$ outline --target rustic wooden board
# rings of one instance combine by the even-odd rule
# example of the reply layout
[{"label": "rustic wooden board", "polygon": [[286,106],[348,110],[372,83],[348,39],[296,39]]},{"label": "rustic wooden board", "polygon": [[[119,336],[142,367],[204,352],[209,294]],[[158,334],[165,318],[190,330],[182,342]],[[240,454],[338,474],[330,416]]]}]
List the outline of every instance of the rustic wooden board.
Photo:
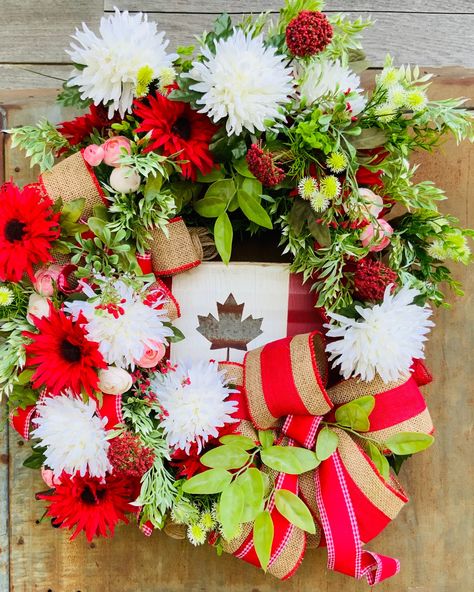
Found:
[{"label": "rustic wooden board", "polygon": [[[418,63],[427,66],[461,65],[468,67],[474,66],[474,9],[465,12],[467,3],[452,3],[461,10],[451,9],[449,14],[438,14],[433,7],[433,2],[425,7],[424,12],[392,12],[377,10],[355,9],[360,3],[340,2],[334,5],[350,7],[352,16],[370,17],[378,22],[366,34],[365,48],[375,67],[381,65],[387,52],[391,52],[400,63],[412,62],[415,56]],[[69,45],[69,37],[83,20],[95,31],[104,6],[103,0],[82,0],[72,3],[67,11],[61,10],[63,3],[57,0],[44,0],[40,3],[30,0],[19,4],[14,0],[2,0],[2,9],[0,13],[0,25],[2,32],[0,40],[0,64],[38,64],[48,65],[66,64],[70,60],[64,49]],[[168,32],[172,47],[192,42],[194,35],[209,27],[221,8],[245,12],[249,6],[247,2],[222,2],[206,3],[203,7],[194,2],[195,11],[186,15],[179,13],[183,6],[167,2],[169,12],[150,15],[159,21],[159,26]],[[378,8],[381,3],[374,3],[373,7]],[[329,1],[327,9],[333,9]],[[367,6],[368,2],[363,2],[360,6]]]},{"label": "rustic wooden board", "polygon": [[[34,492],[44,488],[36,473],[20,466],[28,452],[18,436],[10,433],[10,502],[11,590],[18,592],[99,592],[113,590],[120,592],[210,592],[224,588],[229,592],[277,592],[285,590],[294,592],[367,591],[366,584],[325,571],[325,551],[309,551],[300,570],[289,583],[280,583],[231,556],[217,558],[213,549],[208,547],[194,548],[186,542],[173,540],[158,532],[148,541],[134,526],[122,527],[112,541],[97,541],[90,545],[81,539],[69,544],[66,533],[52,529],[48,522],[36,524],[42,513],[42,503],[34,501]],[[454,305],[452,311],[438,310],[435,315],[437,326],[428,347],[428,361],[436,376],[435,383],[426,389],[431,412],[437,428],[437,443],[433,448],[414,458],[402,469],[401,480],[410,494],[411,501],[398,518],[368,548],[400,558],[403,571],[397,578],[377,588],[382,592],[468,592],[474,579],[472,553],[474,541],[471,493],[474,486],[474,475],[471,461],[473,414],[473,376],[468,357],[474,346],[472,315],[474,296],[474,278],[472,270],[459,266],[455,274],[465,284],[467,295],[464,299],[450,298]],[[473,200],[474,148],[466,143],[456,151],[453,142],[448,142],[436,157],[421,157],[420,178],[430,178],[446,190],[450,199],[444,209],[458,216],[463,224],[474,226]],[[9,112],[9,125],[35,122],[40,114],[58,120],[67,116],[52,105],[52,92],[47,91],[35,97],[33,93],[0,93],[0,102]],[[440,96],[461,94],[474,96],[474,84],[471,73],[459,79],[449,69],[437,75],[434,90]],[[32,180],[36,172],[29,170],[22,159],[7,151],[6,176],[21,182]],[[5,517],[6,499],[3,489],[0,493],[0,515]],[[6,548],[5,531],[0,520],[0,549]],[[0,463],[0,484],[5,488],[5,471]],[[0,552],[0,570],[6,566]],[[0,592],[8,592],[3,579]]]},{"label": "rustic wooden board", "polygon": [[[325,12],[344,11],[399,12],[447,14],[457,13],[474,14],[474,8],[471,0],[454,0],[449,3],[438,0],[399,0],[395,3],[384,0],[325,0]],[[167,0],[105,0],[104,7],[106,11],[111,11],[116,7],[122,10],[154,12],[204,12],[202,0],[175,0],[171,3]],[[284,0],[239,0],[233,3],[226,0],[206,0],[205,11],[212,12],[226,11],[230,13],[235,12],[248,11],[253,13],[270,10],[276,11],[281,8]]]},{"label": "rustic wooden board", "polygon": [[9,536],[9,481],[8,477],[9,461],[8,427],[4,426],[0,431],[0,592],[7,592],[9,589],[9,567],[10,559]]}]

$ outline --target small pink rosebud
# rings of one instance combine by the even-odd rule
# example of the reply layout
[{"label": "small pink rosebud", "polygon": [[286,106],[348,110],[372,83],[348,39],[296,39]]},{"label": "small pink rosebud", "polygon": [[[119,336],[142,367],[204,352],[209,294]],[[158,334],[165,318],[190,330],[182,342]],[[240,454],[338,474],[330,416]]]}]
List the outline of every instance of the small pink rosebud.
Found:
[{"label": "small pink rosebud", "polygon": [[29,323],[34,324],[34,318],[40,319],[44,317],[48,317],[50,313],[50,308],[48,299],[36,293],[32,293],[29,298],[26,317]]},{"label": "small pink rosebud", "polygon": [[33,285],[35,289],[40,295],[49,297],[54,294],[54,283],[58,284],[58,279],[63,269],[63,266],[55,264],[48,267],[41,268],[35,273]]},{"label": "small pink rosebud", "polygon": [[86,147],[83,152],[83,158],[90,166],[94,167],[99,165],[102,163],[105,154],[103,146],[93,144]]},{"label": "small pink rosebud", "polygon": [[376,224],[369,223],[364,229],[360,236],[360,239],[364,247],[369,247],[369,251],[378,252],[382,250],[388,246],[390,242],[390,238],[394,231],[387,221],[383,219],[379,219]]},{"label": "small pink rosebud", "polygon": [[142,356],[139,360],[135,360],[135,363],[139,366],[143,368],[154,368],[161,361],[165,354],[166,348],[164,344],[151,340],[150,341],[151,347],[147,347],[144,352]]},{"label": "small pink rosebud", "polygon": [[122,136],[117,136],[112,138],[111,138],[104,142],[103,146],[104,155],[103,159],[104,163],[110,166],[115,167],[120,166],[119,162],[120,156],[124,153],[124,149],[129,155],[131,151],[130,141],[126,137]]},{"label": "small pink rosebud", "polygon": [[54,476],[54,472],[50,469],[43,466],[42,468],[41,466],[41,476],[44,482],[48,487],[52,489],[54,488],[61,483],[61,479],[57,477]]},{"label": "small pink rosebud", "polygon": [[383,198],[367,188],[359,188],[359,192],[360,198],[364,201],[364,205],[362,209],[368,212],[370,216],[374,218],[378,218],[382,211],[384,206]]}]

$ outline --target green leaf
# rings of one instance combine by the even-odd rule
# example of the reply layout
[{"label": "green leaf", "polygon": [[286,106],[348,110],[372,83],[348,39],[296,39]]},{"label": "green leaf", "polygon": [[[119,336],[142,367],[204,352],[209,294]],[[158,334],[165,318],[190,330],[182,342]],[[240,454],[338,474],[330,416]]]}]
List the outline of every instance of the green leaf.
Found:
[{"label": "green leaf", "polygon": [[216,247],[224,263],[229,263],[232,249],[233,229],[228,214],[224,211],[216,220],[214,227],[214,238]]},{"label": "green leaf", "polygon": [[336,451],[338,444],[338,437],[336,433],[327,427],[324,427],[320,432],[317,439],[316,446],[316,455],[319,460],[323,461],[327,459]]},{"label": "green leaf", "polygon": [[200,459],[202,463],[206,466],[217,469],[239,469],[249,460],[250,455],[243,449],[233,445],[223,445],[207,451]]},{"label": "green leaf", "polygon": [[35,370],[31,369],[28,369],[24,370],[18,375],[17,379],[17,383],[22,386],[26,385],[30,382],[32,377],[35,372]]},{"label": "green leaf", "polygon": [[256,447],[256,443],[250,438],[240,435],[231,434],[223,436],[218,440],[223,444],[232,445],[245,450],[249,450]]},{"label": "green leaf", "polygon": [[167,340],[171,343],[177,343],[185,339],[185,335],[176,327],[171,325],[170,326],[169,328],[173,331],[173,335],[167,337]]},{"label": "green leaf", "polygon": [[259,440],[263,448],[268,448],[272,446],[274,441],[274,434],[272,430],[259,430],[258,433]]},{"label": "green leaf", "polygon": [[434,437],[430,435],[416,432],[401,432],[394,435],[387,439],[385,446],[394,453],[398,455],[409,455],[426,449],[434,443]]},{"label": "green leaf", "polygon": [[265,228],[272,229],[273,227],[271,220],[267,212],[253,196],[241,189],[237,193],[238,201],[240,208],[248,219]]},{"label": "green leaf", "polygon": [[318,223],[312,213],[311,216],[307,221],[308,228],[312,235],[315,239],[322,247],[326,247],[331,245],[331,238],[330,231],[329,227],[325,224]]},{"label": "green leaf", "polygon": [[379,128],[368,128],[362,130],[362,133],[358,137],[351,140],[352,145],[358,150],[367,149],[373,149],[378,147],[384,145],[387,140],[387,133]]},{"label": "green leaf", "polygon": [[267,466],[277,471],[289,474],[300,474],[312,470],[318,466],[320,462],[314,452],[303,448],[286,446],[272,446],[261,451],[261,460]]},{"label": "green leaf", "polygon": [[275,492],[275,503],[278,510],[287,520],[299,528],[314,535],[315,532],[315,527],[314,520],[306,504],[296,495],[290,491],[285,489],[281,489]]},{"label": "green leaf", "polygon": [[368,442],[367,451],[371,459],[374,463],[376,467],[385,480],[389,479],[390,473],[390,466],[386,458],[375,444]]},{"label": "green leaf", "polygon": [[228,204],[236,192],[235,182],[231,179],[223,179],[216,181],[210,185],[205,194],[204,198],[223,198]]},{"label": "green leaf", "polygon": [[156,197],[160,193],[163,183],[163,177],[161,174],[157,173],[156,177],[149,176],[146,182],[145,187],[143,192],[145,199],[150,200]]},{"label": "green leaf", "polygon": [[233,163],[233,165],[235,169],[238,173],[244,177],[251,178],[255,179],[254,175],[249,171],[248,164],[246,159],[245,157],[240,159]]},{"label": "green leaf", "polygon": [[204,472],[194,476],[183,483],[182,489],[185,493],[196,494],[214,494],[222,492],[231,481],[232,477],[231,473],[223,469],[215,468]]},{"label": "green leaf", "polygon": [[360,432],[364,432],[368,431],[370,427],[369,416],[375,404],[375,400],[373,396],[366,396],[350,402],[338,408],[335,413],[336,422],[341,425]]},{"label": "green leaf", "polygon": [[194,207],[195,211],[200,215],[204,217],[212,218],[216,218],[223,213],[224,213],[227,207],[227,202],[224,196],[217,196],[215,197],[206,197],[202,199],[195,202]]},{"label": "green leaf", "polygon": [[239,483],[244,495],[244,507],[242,517],[242,522],[249,522],[255,520],[256,516],[263,510],[264,504],[265,483],[263,475],[261,471],[252,467],[237,477],[236,482]]},{"label": "green leaf", "polygon": [[70,222],[77,222],[80,218],[83,212],[85,205],[85,198],[78,198],[65,203],[64,203],[61,210],[61,219],[65,218],[64,219]]},{"label": "green leaf", "polygon": [[253,531],[253,541],[256,553],[258,557],[261,566],[264,571],[266,571],[271,557],[271,551],[274,535],[274,525],[270,513],[267,511],[263,511],[255,519]]},{"label": "green leaf", "polygon": [[224,179],[224,174],[221,168],[219,167],[220,168],[215,168],[209,173],[206,175],[202,175],[199,171],[197,178],[197,182],[202,183],[211,183]]},{"label": "green leaf", "polygon": [[229,484],[223,491],[219,503],[219,520],[222,526],[223,534],[226,539],[230,540],[238,534],[238,528],[242,517],[244,506],[244,494],[240,485],[236,482]]}]

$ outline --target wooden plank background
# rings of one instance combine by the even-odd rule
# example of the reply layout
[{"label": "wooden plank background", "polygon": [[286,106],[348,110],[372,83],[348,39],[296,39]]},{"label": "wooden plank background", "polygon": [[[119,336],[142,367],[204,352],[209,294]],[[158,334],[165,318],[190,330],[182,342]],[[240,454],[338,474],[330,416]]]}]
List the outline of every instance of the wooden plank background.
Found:
[{"label": "wooden plank background", "polygon": [[[297,575],[287,583],[280,583],[231,556],[217,558],[212,547],[197,548],[157,533],[148,541],[132,526],[121,528],[116,539],[88,544],[82,538],[69,544],[66,533],[52,529],[48,522],[36,524],[42,513],[42,504],[34,500],[34,493],[43,487],[36,473],[20,466],[28,452],[18,436],[0,431],[0,592],[181,592],[211,592],[224,588],[229,592],[330,592],[360,592],[368,586],[325,570],[325,551],[310,551]],[[456,275],[466,285],[466,298],[451,298],[453,309],[435,311],[436,327],[428,347],[428,361],[436,376],[435,383],[426,389],[430,409],[437,428],[437,445],[411,460],[402,470],[401,479],[412,499],[395,522],[368,547],[401,559],[402,574],[377,588],[382,592],[466,592],[472,589],[474,541],[472,492],[474,487],[474,475],[471,460],[473,416],[473,375],[468,358],[474,346],[472,316],[474,285],[472,270],[457,266]],[[70,69],[64,49],[75,26],[84,19],[92,28],[102,13],[111,11],[114,5],[131,10],[147,10],[175,40],[197,33],[224,7],[231,13],[279,8],[279,1],[167,0],[80,0],[70,1],[0,0],[0,106],[7,110],[8,126],[33,123],[42,115],[56,122],[72,116],[54,104],[54,90]],[[367,46],[375,68],[381,65],[386,51],[391,50],[400,61],[433,66],[455,65],[459,68],[436,70],[432,97],[467,96],[471,107],[474,103],[474,70],[462,69],[458,66],[474,67],[474,3],[469,0],[457,0],[449,4],[440,0],[336,0],[327,2],[328,10],[371,15],[378,23],[369,33]],[[450,141],[435,158],[421,157],[420,178],[430,178],[446,190],[450,199],[445,209],[458,216],[464,225],[474,226],[473,200],[474,148],[466,144],[457,150]],[[9,151],[5,150],[5,176],[23,184],[37,177],[19,153]],[[47,78],[25,71],[17,66],[43,72],[56,78]]]}]

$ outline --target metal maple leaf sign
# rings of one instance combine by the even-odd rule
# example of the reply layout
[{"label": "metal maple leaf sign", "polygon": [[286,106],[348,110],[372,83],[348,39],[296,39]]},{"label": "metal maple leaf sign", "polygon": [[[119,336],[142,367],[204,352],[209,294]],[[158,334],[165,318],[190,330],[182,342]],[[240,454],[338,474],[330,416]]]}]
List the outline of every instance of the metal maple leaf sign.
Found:
[{"label": "metal maple leaf sign", "polygon": [[232,293],[230,293],[224,303],[217,302],[218,320],[210,313],[206,316],[198,315],[199,325],[196,330],[211,343],[211,350],[227,348],[227,362],[230,358],[230,349],[234,349],[247,351],[247,344],[264,332],[261,329],[263,318],[255,319],[250,314],[246,319],[242,320],[245,303],[239,304],[238,305]]}]

